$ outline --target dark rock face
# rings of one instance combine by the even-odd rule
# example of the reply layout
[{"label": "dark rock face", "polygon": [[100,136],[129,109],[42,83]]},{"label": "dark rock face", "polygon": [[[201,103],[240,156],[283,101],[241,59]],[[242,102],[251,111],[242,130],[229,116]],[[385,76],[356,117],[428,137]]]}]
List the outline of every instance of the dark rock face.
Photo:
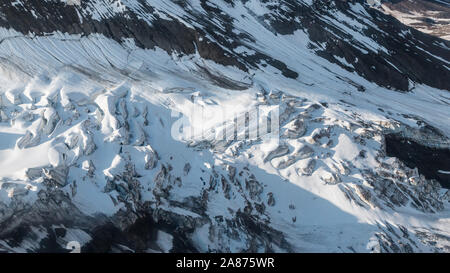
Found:
[{"label": "dark rock face", "polygon": [[[120,14],[113,14],[104,18],[94,18],[90,15],[82,15],[81,10],[90,8],[90,1],[82,1],[80,6],[66,4],[58,1],[50,2],[35,0],[27,1],[25,6],[14,6],[8,1],[1,0],[0,5],[0,14],[4,15],[0,20],[0,26],[14,29],[24,34],[32,33],[43,36],[56,31],[72,34],[80,34],[84,36],[99,33],[120,43],[125,38],[132,38],[139,47],[147,49],[158,47],[170,53],[194,54],[197,50],[202,58],[212,60],[220,64],[236,66],[243,71],[247,71],[247,65],[254,65],[263,59],[280,70],[287,77],[296,78],[299,74],[287,68],[282,62],[260,53],[257,59],[245,61],[238,56],[232,56],[221,47],[225,44],[228,48],[236,46],[235,42],[230,42],[224,36],[237,40],[248,37],[242,37],[232,33],[232,29],[228,27],[225,32],[216,26],[210,24],[200,15],[194,19],[205,26],[205,28],[190,28],[169,14],[165,14],[169,19],[162,19],[146,1],[138,0],[142,11],[138,14],[129,9]],[[203,2],[205,9],[212,13],[211,16],[217,16],[221,14],[220,10],[213,10]],[[224,21],[231,26],[232,18],[221,16]],[[214,41],[207,38],[208,34],[218,40]],[[151,18],[151,25],[142,18]],[[101,3],[107,7],[112,3]],[[180,1],[179,5],[184,5]]]},{"label": "dark rock face", "polygon": [[[141,252],[147,250],[152,243],[157,240],[157,230],[152,218],[148,215],[144,215],[136,220],[136,221],[125,230],[121,230],[112,223],[106,223],[97,227],[91,231],[92,239],[89,243],[82,248],[82,252],[93,253],[124,252]],[[120,245],[125,246],[129,249],[118,249]]]},{"label": "dark rock face", "polygon": [[450,173],[445,173],[450,171],[450,149],[441,149],[426,147],[414,141],[406,139],[394,134],[385,135],[386,145],[386,151],[388,156],[397,157],[406,164],[409,168],[413,168],[417,167],[420,173],[424,175],[428,179],[435,179],[445,188],[450,188]]},{"label": "dark rock face", "polygon": [[[444,60],[450,60],[449,42],[425,34],[405,26],[392,17],[370,7],[362,0],[343,1],[323,0],[314,0],[311,6],[295,1],[282,0],[276,5],[261,1],[270,12],[260,16],[248,11],[253,16],[267,29],[278,35],[292,34],[296,30],[304,30],[314,44],[309,45],[318,55],[379,85],[396,90],[407,91],[411,89],[410,80],[437,88],[450,90],[450,72]],[[281,61],[257,50],[255,54],[248,56],[233,50],[241,45],[247,47],[256,41],[253,34],[237,30],[234,24],[236,19],[222,11],[214,2],[200,0],[203,11],[196,10],[183,1],[171,1],[187,12],[182,19],[195,26],[189,28],[177,18],[163,12],[164,18],[160,16],[160,11],[156,12],[156,8],[146,1],[136,0],[139,9],[125,7],[121,13],[113,12],[111,7],[118,4],[113,1],[81,1],[81,5],[68,5],[60,1],[27,0],[24,5],[12,5],[10,1],[0,0],[0,26],[14,29],[25,34],[47,35],[55,31],[66,33],[88,35],[94,33],[100,33],[119,42],[124,38],[133,38],[139,47],[146,48],[160,47],[170,53],[193,54],[197,50],[201,57],[212,60],[220,64],[235,66],[244,71],[268,64],[278,69],[287,78],[303,78],[298,73]],[[336,13],[341,13],[363,26],[362,35],[368,37],[385,50],[373,51],[334,22],[340,20]],[[99,5],[110,12],[100,18],[92,16],[88,11],[95,11],[95,5]],[[356,4],[361,5],[364,14],[358,14],[351,8]],[[360,31],[347,22],[339,22],[347,28]],[[335,56],[345,59],[352,67],[342,64]],[[225,2],[234,7],[239,1],[231,0]],[[317,48],[317,44],[322,44],[325,48]]]},{"label": "dark rock face", "polygon": [[450,28],[450,24],[447,19],[450,19],[450,2],[435,0],[385,0],[387,1],[382,1],[383,5],[380,9],[400,19],[399,13],[414,20],[409,20],[408,25],[414,28],[425,31],[430,34],[439,37],[446,36],[448,41],[448,35]]}]

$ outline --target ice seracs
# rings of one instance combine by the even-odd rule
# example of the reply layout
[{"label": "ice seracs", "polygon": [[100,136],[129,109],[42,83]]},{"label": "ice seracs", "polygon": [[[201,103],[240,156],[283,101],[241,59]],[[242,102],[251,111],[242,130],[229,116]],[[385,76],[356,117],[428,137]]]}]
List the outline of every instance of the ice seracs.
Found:
[{"label": "ice seracs", "polygon": [[[49,14],[54,25],[19,8],[11,10],[22,15],[23,23],[1,28],[0,127],[0,251],[29,252],[48,250],[46,243],[51,240],[52,251],[67,251],[68,243],[76,241],[83,252],[449,252],[449,192],[441,181],[427,177],[417,166],[411,166],[386,152],[391,135],[445,152],[449,145],[450,126],[448,96],[448,49],[443,41],[412,31],[362,2],[332,1],[328,5],[315,1],[279,1],[279,7],[263,1],[193,1],[187,6],[171,1],[95,1],[80,5],[47,5],[59,18]],[[30,34],[27,27],[36,24],[36,33]],[[87,27],[96,21],[98,29]]]}]

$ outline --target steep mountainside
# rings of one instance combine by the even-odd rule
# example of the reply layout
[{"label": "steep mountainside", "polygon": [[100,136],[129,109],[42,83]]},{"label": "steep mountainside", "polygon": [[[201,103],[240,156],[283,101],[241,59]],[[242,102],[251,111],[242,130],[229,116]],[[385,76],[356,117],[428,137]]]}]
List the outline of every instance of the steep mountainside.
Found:
[{"label": "steep mountainside", "polygon": [[347,1],[335,0],[187,0],[80,0],[0,0],[0,252],[252,252],[450,252],[450,139],[450,43],[409,27],[362,0]]},{"label": "steep mountainside", "polygon": [[450,40],[450,2],[447,0],[396,0],[392,1],[382,1],[381,3],[373,4],[385,13],[393,16],[403,23],[424,32],[441,38],[446,40]]}]

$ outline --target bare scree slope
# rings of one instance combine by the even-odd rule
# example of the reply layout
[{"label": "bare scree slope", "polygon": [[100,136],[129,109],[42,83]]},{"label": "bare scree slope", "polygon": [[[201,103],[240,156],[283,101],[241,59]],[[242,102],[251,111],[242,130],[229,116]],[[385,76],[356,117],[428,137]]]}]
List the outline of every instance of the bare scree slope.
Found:
[{"label": "bare scree slope", "polygon": [[[168,0],[0,0],[0,252],[66,252],[74,246],[85,252],[413,252],[450,251],[450,140],[450,42],[407,26],[380,9],[376,2],[329,0],[190,0],[186,1]],[[250,137],[252,129],[274,121],[273,110],[278,112],[279,127],[269,126],[272,137]],[[220,138],[224,133],[231,132],[231,138]],[[251,117],[256,108],[256,123]]]}]

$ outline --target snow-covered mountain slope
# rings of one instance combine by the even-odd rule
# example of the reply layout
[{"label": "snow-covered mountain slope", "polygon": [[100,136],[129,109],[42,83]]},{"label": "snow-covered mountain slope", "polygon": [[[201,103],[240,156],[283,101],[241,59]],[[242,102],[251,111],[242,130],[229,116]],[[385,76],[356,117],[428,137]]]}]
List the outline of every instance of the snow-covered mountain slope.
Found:
[{"label": "snow-covered mountain slope", "polygon": [[431,34],[446,40],[450,40],[450,2],[445,0],[441,1],[437,0],[397,0],[393,1],[384,1],[376,3],[372,5],[385,13],[393,16],[403,23],[419,30],[425,33]]},{"label": "snow-covered mountain slope", "polygon": [[[152,1],[136,0],[44,1],[0,1],[0,250],[9,252],[42,251],[63,251],[74,246],[90,252],[167,252],[171,251],[230,252],[410,252],[450,251],[449,173],[450,97],[449,43],[405,26],[362,1],[236,1],[228,0]],[[266,134],[258,129],[270,127]]]}]

